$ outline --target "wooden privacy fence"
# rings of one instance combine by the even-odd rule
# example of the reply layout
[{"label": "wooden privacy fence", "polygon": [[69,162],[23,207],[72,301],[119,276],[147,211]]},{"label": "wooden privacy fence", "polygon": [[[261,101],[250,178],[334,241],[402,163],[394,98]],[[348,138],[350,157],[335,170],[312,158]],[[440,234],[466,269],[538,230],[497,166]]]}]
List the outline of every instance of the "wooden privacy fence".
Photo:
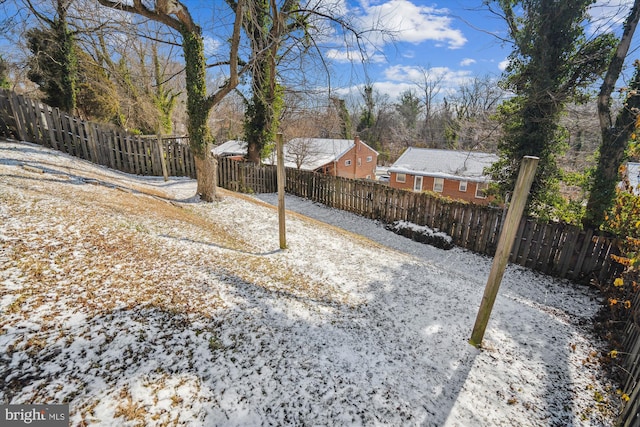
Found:
[{"label": "wooden privacy fence", "polygon": [[5,90],[0,90],[0,135],[36,143],[114,169],[133,174],[159,176],[163,176],[162,159],[166,162],[168,174],[172,176],[187,176],[195,178],[195,168],[192,154],[184,138],[174,137],[166,137],[159,140],[155,137],[144,137],[132,134],[113,126],[83,121],[40,102]]},{"label": "wooden privacy fence", "polygon": [[218,159],[218,185],[223,188],[238,192],[253,193],[271,193],[277,191],[277,184],[276,167],[265,165],[257,165],[252,162],[237,161],[227,157],[222,157]]},{"label": "wooden privacy fence", "polygon": [[[451,236],[455,245],[482,254],[492,256],[495,252],[502,224],[503,210],[436,197],[427,193],[418,193],[394,188],[375,182],[335,177],[287,167],[285,192],[333,207],[387,223],[403,220],[442,231]],[[582,230],[575,226],[557,223],[542,223],[530,218],[522,218],[510,258],[511,262],[554,276],[579,281],[586,281],[591,279],[606,280],[620,272],[621,266],[611,260],[610,254],[618,254],[617,241],[613,238],[595,234],[592,230]],[[220,158],[218,179],[220,186],[234,191],[265,192],[277,192],[275,166],[256,166],[252,163]]]},{"label": "wooden privacy fence", "polygon": [[625,340],[622,345],[622,356],[621,365],[626,373],[626,382],[622,388],[628,395],[630,399],[625,405],[618,421],[618,425],[622,427],[636,427],[640,426],[640,292],[636,292],[632,307],[633,316],[627,323],[624,334]]},{"label": "wooden privacy fence", "polygon": [[[455,245],[478,253],[492,256],[495,252],[502,223],[503,210],[485,206],[476,205],[435,197],[427,193],[419,193],[393,188],[380,183],[334,177],[293,169],[287,169],[287,192],[336,208],[388,223],[399,220],[403,220],[442,231],[451,236]],[[592,279],[607,280],[620,271],[621,266],[611,260],[610,254],[618,254],[617,242],[614,238],[597,235],[591,230],[584,231],[574,226],[556,223],[542,223],[530,218],[522,218],[510,258],[510,262],[557,277],[581,281]]]},{"label": "wooden privacy fence", "polygon": [[[165,138],[161,140],[131,135],[114,127],[83,121],[42,103],[8,91],[0,90],[0,134],[37,143],[117,170],[140,175],[162,175],[162,160],[165,160],[169,175],[196,177],[193,157],[185,138]],[[437,229],[451,236],[455,245],[481,254],[494,255],[503,217],[503,210],[434,197],[428,194],[395,189],[381,183],[336,177],[288,168],[285,188],[288,193],[309,199],[329,206],[388,223],[403,220]],[[540,223],[532,219],[522,219],[511,256],[511,262],[558,277],[567,278],[577,281],[594,278],[606,281],[618,271],[619,265],[611,261],[610,254],[617,253],[616,240],[564,224]],[[236,191],[253,192],[277,192],[277,187],[275,166],[262,166],[219,158],[218,182],[221,187]]]}]

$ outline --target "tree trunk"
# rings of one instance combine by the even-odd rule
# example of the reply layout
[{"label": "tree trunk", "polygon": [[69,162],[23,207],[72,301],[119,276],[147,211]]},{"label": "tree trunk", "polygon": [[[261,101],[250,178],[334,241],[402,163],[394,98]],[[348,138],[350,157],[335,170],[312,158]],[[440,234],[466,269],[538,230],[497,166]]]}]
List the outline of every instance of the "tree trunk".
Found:
[{"label": "tree trunk", "polygon": [[209,145],[204,152],[204,156],[194,156],[197,178],[197,193],[202,201],[211,202],[217,200],[217,160],[211,151],[211,147]]},{"label": "tree trunk", "polygon": [[[598,96],[598,114],[602,137],[599,160],[591,186],[585,214],[582,223],[585,228],[598,229],[604,221],[605,212],[612,205],[615,195],[615,187],[618,181],[618,170],[624,158],[624,153],[629,137],[634,129],[635,116],[629,107],[631,103],[638,105],[638,99],[629,99],[625,107],[616,120],[614,125],[611,110],[611,94],[622,70],[635,30],[640,19],[640,0],[635,0],[624,26],[623,34],[610,63]],[[638,67],[636,63],[636,75],[633,80],[637,90],[638,80]],[[638,98],[637,94],[631,98]]]},{"label": "tree trunk", "polygon": [[[632,94],[636,91],[632,89],[632,93],[627,100],[624,107],[620,112],[613,127],[609,129],[602,129],[602,143],[597,168],[595,172],[589,199],[586,208],[586,213],[582,223],[585,228],[598,229],[604,221],[606,211],[612,206],[616,193],[615,189],[620,180],[619,169],[625,158],[625,151],[632,133],[634,132],[640,106],[640,95]],[[631,87],[640,86],[640,69],[637,69]]]},{"label": "tree trunk", "polygon": [[261,160],[261,157],[259,143],[255,141],[250,141],[252,142],[248,142],[247,153],[247,160],[252,162],[256,164],[260,164]]},{"label": "tree trunk", "polygon": [[67,27],[66,22],[63,21],[58,23],[57,34],[61,52],[60,53],[62,59],[61,64],[61,85],[64,95],[64,102],[63,109],[71,114],[76,114],[76,88],[77,60],[75,53],[74,39]]},{"label": "tree trunk", "polygon": [[196,165],[197,185],[197,193],[203,201],[209,202],[216,200],[217,162],[211,152],[211,137],[207,123],[211,101],[207,98],[206,83],[206,70],[204,54],[204,43],[199,28],[193,28],[182,33],[183,41],[183,47],[185,55],[187,96],[188,126],[188,131],[190,139],[190,147],[193,153]]},{"label": "tree trunk", "polygon": [[231,47],[229,65],[229,76],[224,85],[211,95],[207,95],[206,78],[206,65],[204,53],[204,42],[201,29],[193,20],[186,6],[181,1],[159,0],[151,2],[134,1],[124,2],[117,0],[98,0],[99,3],[110,8],[140,15],[152,20],[169,26],[181,34],[185,62],[187,97],[188,129],[191,149],[195,160],[198,185],[197,191],[203,201],[212,201],[216,199],[217,162],[210,152],[212,137],[207,124],[209,111],[239,84],[238,56],[244,12],[245,0],[238,0],[231,4],[236,16],[230,41]]}]

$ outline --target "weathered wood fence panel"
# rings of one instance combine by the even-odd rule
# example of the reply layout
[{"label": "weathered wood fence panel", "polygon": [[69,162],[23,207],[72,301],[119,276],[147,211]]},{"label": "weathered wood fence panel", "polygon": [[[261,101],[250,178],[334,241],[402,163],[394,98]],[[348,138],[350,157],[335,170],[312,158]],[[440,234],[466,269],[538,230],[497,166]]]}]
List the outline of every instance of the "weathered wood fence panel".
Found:
[{"label": "weathered wood fence panel", "polygon": [[[114,169],[133,174],[144,175],[163,176],[157,137],[146,137],[130,134],[114,126],[83,121],[56,108],[52,108],[36,100],[4,90],[0,90],[0,135],[36,143]],[[169,175],[195,177],[195,168],[193,158],[186,138],[171,137],[160,140],[167,163]]]},{"label": "weathered wood fence panel", "polygon": [[621,364],[627,373],[626,382],[623,387],[629,397],[629,401],[625,405],[618,421],[618,425],[622,427],[635,427],[640,426],[640,293],[636,293],[632,307],[633,312],[637,314],[627,324],[625,332],[626,339],[622,346],[624,354],[623,359]]},{"label": "weathered wood fence panel", "polygon": [[[359,215],[389,223],[399,220],[405,220],[443,232],[451,236],[455,245],[479,253],[491,256],[495,253],[502,223],[503,210],[490,207],[470,204],[434,197],[426,193],[417,193],[405,190],[395,189],[379,183],[335,177],[294,169],[287,169],[286,192]],[[617,242],[613,238],[595,235],[592,230],[582,231],[578,227],[556,223],[541,223],[529,218],[524,218],[520,225],[509,261],[553,276],[580,281],[587,281],[594,278],[604,281],[620,271],[620,266],[612,261],[610,255],[617,253]]]},{"label": "weathered wood fence panel", "polygon": [[274,166],[264,165],[256,165],[251,162],[245,162],[231,159],[226,157],[218,158],[218,186],[234,191],[241,192],[266,193],[277,192],[277,181],[276,170]]}]

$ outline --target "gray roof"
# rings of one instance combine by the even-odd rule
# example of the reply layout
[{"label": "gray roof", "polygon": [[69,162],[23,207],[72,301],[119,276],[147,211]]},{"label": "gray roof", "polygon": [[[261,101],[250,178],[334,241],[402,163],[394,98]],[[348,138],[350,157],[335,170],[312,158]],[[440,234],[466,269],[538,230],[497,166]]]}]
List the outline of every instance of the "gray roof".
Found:
[{"label": "gray roof", "polygon": [[389,172],[402,173],[416,175],[429,176],[461,180],[474,181],[486,181],[489,179],[483,172],[484,168],[489,166],[493,163],[498,160],[498,156],[488,153],[469,151],[460,151],[409,147],[389,169]]},{"label": "gray roof", "polygon": [[296,167],[294,147],[300,144],[307,144],[309,148],[309,153],[302,163],[301,169],[311,170],[315,170],[324,165],[340,158],[355,145],[353,140],[341,139],[307,138],[294,138],[285,144],[284,149],[285,167]]},{"label": "gray roof", "polygon": [[[355,146],[354,140],[346,139],[306,138],[294,138],[284,144],[283,153],[286,167],[296,168],[296,158],[302,159],[301,169],[306,170],[313,171],[329,163],[339,159],[351,149]],[[265,159],[265,163],[276,164],[274,152],[271,159]]]},{"label": "gray roof", "polygon": [[235,140],[229,140],[224,143],[217,146],[212,149],[213,154],[217,156],[232,156],[239,155],[244,156],[247,152],[247,144],[245,141]]}]

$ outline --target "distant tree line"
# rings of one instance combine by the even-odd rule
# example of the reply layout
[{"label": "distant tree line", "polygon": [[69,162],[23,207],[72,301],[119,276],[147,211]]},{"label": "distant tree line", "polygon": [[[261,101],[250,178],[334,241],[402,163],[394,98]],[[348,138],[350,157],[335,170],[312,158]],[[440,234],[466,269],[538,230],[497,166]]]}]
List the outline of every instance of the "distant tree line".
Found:
[{"label": "distant tree line", "polygon": [[[593,0],[562,2],[550,0],[485,0],[484,9],[502,18],[508,31],[502,42],[513,46],[508,66],[502,77],[478,76],[468,79],[455,88],[445,87],[443,74],[436,68],[422,67],[410,82],[413,86],[394,100],[377,90],[375,81],[359,86],[359,95],[338,94],[330,86],[331,66],[317,41],[340,31],[348,49],[359,45],[371,32],[388,35],[382,27],[363,27],[356,17],[338,7],[338,2],[309,2],[301,0],[228,0],[207,6],[208,13],[193,14],[183,2],[172,0],[122,2],[113,0],[3,0],[0,4],[5,16],[0,24],[5,39],[19,55],[0,56],[0,86],[39,95],[48,104],[90,120],[113,123],[132,132],[148,134],[189,133],[200,176],[211,176],[216,166],[208,147],[232,138],[247,141],[248,158],[257,163],[270,154],[276,132],[284,132],[286,140],[298,137],[360,138],[380,152],[380,162],[391,163],[409,146],[497,152],[501,159],[488,171],[497,183],[491,190],[498,200],[508,200],[523,155],[535,155],[541,159],[528,204],[528,214],[600,227],[615,196],[621,166],[631,155],[639,108],[637,89],[640,79],[637,73],[621,99],[613,97],[638,23],[638,0],[634,1],[623,26],[587,34],[586,26],[596,24],[589,13]],[[215,199],[215,183],[198,180],[198,192],[206,201]]]}]

